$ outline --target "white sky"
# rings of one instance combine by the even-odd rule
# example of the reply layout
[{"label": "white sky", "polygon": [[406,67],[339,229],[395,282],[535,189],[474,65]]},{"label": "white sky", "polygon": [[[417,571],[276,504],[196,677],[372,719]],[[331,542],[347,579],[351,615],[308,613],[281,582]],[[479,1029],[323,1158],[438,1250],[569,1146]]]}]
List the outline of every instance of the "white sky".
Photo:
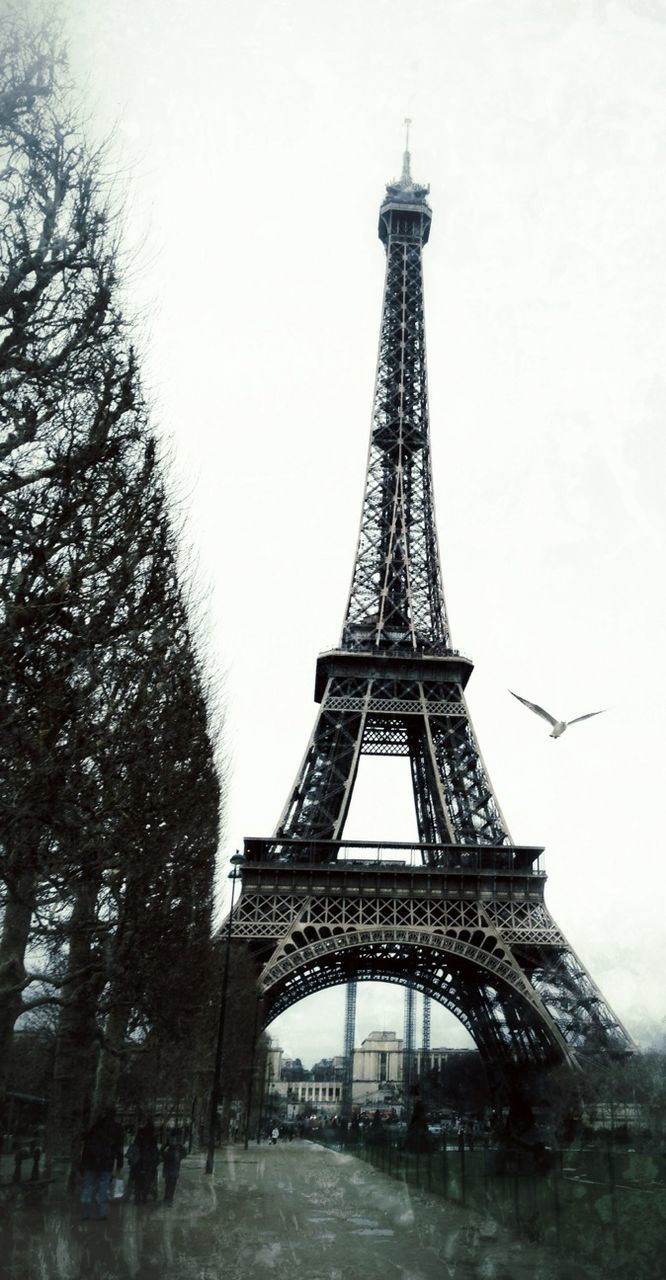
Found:
[{"label": "white sky", "polygon": [[[515,841],[547,846],[548,906],[613,1006],[635,1034],[662,1020],[664,845],[664,569],[666,198],[666,0],[312,0],[65,0],[75,69],[97,132],[116,121],[119,180],[126,197],[127,243],[138,252],[127,295],[143,318],[146,380],[155,402],[155,424],[173,443],[191,540],[208,606],[211,652],[226,681],[232,777],[225,858],[249,835],[271,834],[312,729],[315,653],[337,643],[352,565],[363,484],[384,264],[375,224],[385,182],[399,173],[403,116],[412,116],[413,175],[431,184],[432,236],[424,255],[435,485],[444,577],[454,642],[477,662],[468,697],[488,768]],[[409,839],[414,828],[407,776],[366,763],[347,835]],[[309,1061],[341,1050],[343,998],[341,989],[295,1007],[272,1028],[287,1052]],[[361,991],[357,1039],[380,1025],[402,1031],[402,991],[370,987]],[[566,718],[605,706],[608,713],[550,741],[546,726],[508,696],[508,686]],[[445,1014],[433,1023],[433,1042],[466,1043]]]}]

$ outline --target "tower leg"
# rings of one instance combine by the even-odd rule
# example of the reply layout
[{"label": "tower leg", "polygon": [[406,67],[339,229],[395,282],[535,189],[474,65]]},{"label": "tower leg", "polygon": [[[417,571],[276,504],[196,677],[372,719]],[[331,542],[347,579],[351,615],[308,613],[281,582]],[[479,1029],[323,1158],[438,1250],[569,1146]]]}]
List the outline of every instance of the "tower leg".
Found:
[{"label": "tower leg", "polygon": [[[332,678],[329,682],[296,782],[279,821],[276,834],[287,839],[324,840],[339,839],[343,831],[358,767],[367,712],[341,710],[338,704],[344,697],[344,680]],[[363,704],[370,698],[371,685],[365,684],[363,690]]]}]

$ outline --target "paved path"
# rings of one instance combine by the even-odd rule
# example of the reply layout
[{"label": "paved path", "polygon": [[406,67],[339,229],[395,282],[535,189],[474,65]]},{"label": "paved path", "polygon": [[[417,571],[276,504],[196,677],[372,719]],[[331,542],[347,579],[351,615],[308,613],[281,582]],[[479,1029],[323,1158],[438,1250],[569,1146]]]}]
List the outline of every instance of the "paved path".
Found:
[{"label": "paved path", "polygon": [[5,1211],[0,1221],[0,1280],[393,1280],[578,1280],[578,1273],[545,1248],[517,1240],[470,1212],[393,1180],[354,1158],[310,1143],[297,1141],[273,1146],[230,1147],[218,1152],[214,1177],[204,1177],[202,1156],[190,1156],[182,1171],[173,1206],[114,1204],[106,1222],[79,1222],[77,1204]]}]

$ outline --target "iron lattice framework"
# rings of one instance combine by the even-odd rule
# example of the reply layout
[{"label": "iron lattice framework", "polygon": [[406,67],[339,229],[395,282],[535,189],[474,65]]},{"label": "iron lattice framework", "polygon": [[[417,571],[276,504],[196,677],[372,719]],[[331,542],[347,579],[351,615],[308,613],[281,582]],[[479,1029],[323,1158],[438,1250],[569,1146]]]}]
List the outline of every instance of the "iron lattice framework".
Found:
[{"label": "iron lattice framework", "polygon": [[[315,689],[319,710],[305,756],[272,839],[246,839],[242,896],[234,916],[234,935],[249,942],[258,963],[265,1024],[300,998],[331,985],[369,979],[399,982],[439,1001],[465,1023],[488,1065],[505,1077],[514,1069],[572,1062],[586,1050],[632,1051],[632,1042],[547,911],[539,850],[513,844],[479,750],[464,696],[473,663],[451,647],[436,534],[431,468],[421,252],[431,229],[428,189],[413,182],[406,150],[401,179],[389,185],[380,210],[379,233],[387,258],[371,435],[358,546],[340,645],[318,658]],[[360,755],[406,755],[410,762],[419,844],[370,847],[342,840]]]},{"label": "iron lattice framework", "polygon": [[415,1083],[417,1068],[415,1052],[416,991],[412,986],[406,988],[405,994],[403,1046],[403,1091],[407,1096]]},{"label": "iron lattice framework", "polygon": [[346,990],[345,1023],[344,1046],[343,1052],[344,1064],[344,1074],[341,1111],[345,1118],[350,1118],[352,1113],[354,1052],[356,1017],[357,987],[355,983],[348,983]]},{"label": "iron lattice framework", "polygon": [[431,1045],[431,1007],[429,998],[424,995],[423,1002],[423,1009],[421,1047],[424,1053],[429,1052]]}]

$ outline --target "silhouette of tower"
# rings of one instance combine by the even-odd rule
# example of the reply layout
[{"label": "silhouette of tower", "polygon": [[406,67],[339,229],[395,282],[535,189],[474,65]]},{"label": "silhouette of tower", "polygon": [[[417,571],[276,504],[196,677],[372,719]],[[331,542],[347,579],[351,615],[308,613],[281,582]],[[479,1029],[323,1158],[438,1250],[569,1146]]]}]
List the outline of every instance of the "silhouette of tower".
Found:
[{"label": "silhouette of tower", "polygon": [[[246,939],[256,959],[265,1024],[300,998],[328,986],[362,980],[386,980],[412,987],[448,1007],[469,1030],[493,1079],[505,1081],[562,1063],[574,1064],[589,1051],[629,1052],[635,1047],[545,907],[541,849],[514,845],[486,770],[464,698],[473,663],[452,646],[443,593],[432,486],[421,253],[432,228],[427,187],[412,181],[409,149],[405,149],[401,178],[389,184],[379,212],[379,236],[387,256],[371,433],[359,537],[340,645],[318,657],[314,690],[319,709],[306,753],[272,839],[246,839],[242,896],[234,914],[234,937]],[[361,754],[409,758],[419,842],[413,845],[344,841],[343,834]]]}]

